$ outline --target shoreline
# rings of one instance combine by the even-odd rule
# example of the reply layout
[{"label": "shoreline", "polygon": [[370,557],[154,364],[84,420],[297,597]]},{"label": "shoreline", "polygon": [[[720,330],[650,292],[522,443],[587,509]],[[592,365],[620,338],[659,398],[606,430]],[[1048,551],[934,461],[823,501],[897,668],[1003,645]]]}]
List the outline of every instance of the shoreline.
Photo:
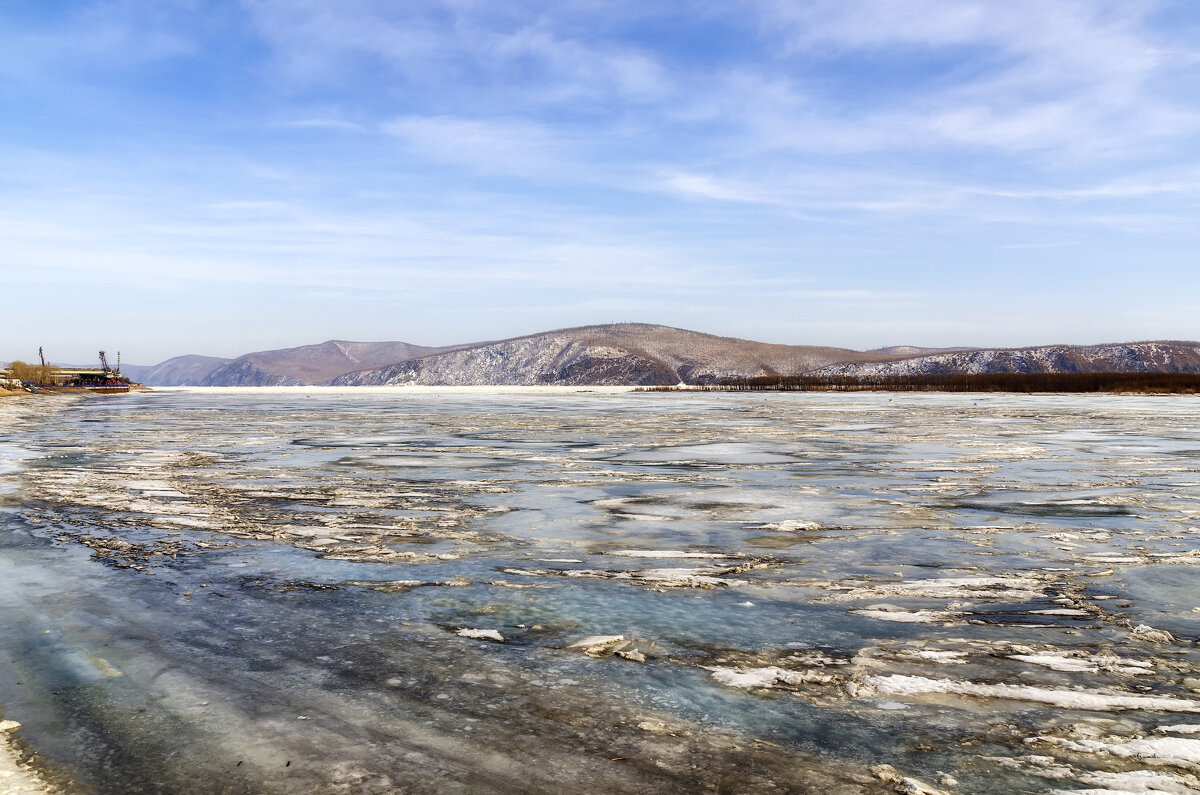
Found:
[{"label": "shoreline", "polygon": [[[1145,390],[1061,390],[1057,391],[988,389],[968,390],[932,388],[913,389],[870,387],[851,388],[835,387],[797,389],[786,388],[739,389],[708,385],[656,386],[622,385],[452,385],[332,386],[328,385],[244,386],[143,386],[135,387],[131,392],[154,393],[180,392],[208,394],[348,395],[360,394],[423,395],[523,395],[566,396],[570,395],[731,394],[849,394],[877,393],[917,395],[945,394],[1006,396],[1067,396],[1071,395],[1125,397],[1195,397],[1200,393],[1151,389]],[[72,394],[111,396],[103,393],[80,390],[69,392],[47,389],[35,393],[15,390],[0,390],[0,399],[21,399]]]},{"label": "shoreline", "polygon": [[10,720],[0,720],[0,790],[7,795],[49,795],[58,791],[50,785],[25,758],[14,742],[13,733],[21,729],[21,724]]},{"label": "shoreline", "polygon": [[149,387],[153,392],[181,392],[219,394],[253,393],[278,394],[311,394],[316,393],[324,395],[347,394],[497,394],[547,395],[586,394],[621,394],[633,392],[637,386],[567,386],[559,385],[473,385],[435,386],[414,385],[380,386],[331,386],[327,385],[289,386],[175,386]]}]

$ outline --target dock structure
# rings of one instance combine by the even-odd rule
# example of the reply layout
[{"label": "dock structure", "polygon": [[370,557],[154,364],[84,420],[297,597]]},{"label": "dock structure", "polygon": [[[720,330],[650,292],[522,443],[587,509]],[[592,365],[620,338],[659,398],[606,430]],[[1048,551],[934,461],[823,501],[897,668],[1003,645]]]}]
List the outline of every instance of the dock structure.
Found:
[{"label": "dock structure", "polygon": [[13,362],[8,369],[0,372],[0,387],[36,391],[40,388],[61,389],[83,389],[100,392],[128,392],[132,381],[120,373],[119,354],[117,367],[110,367],[105,351],[99,351],[100,367],[61,367],[45,364],[44,350],[39,348],[39,359],[44,363],[40,366],[27,365],[22,362]]},{"label": "dock structure", "polygon": [[129,380],[113,370],[105,368],[58,368],[53,372],[52,377],[55,386],[78,387],[110,386],[129,385]]}]

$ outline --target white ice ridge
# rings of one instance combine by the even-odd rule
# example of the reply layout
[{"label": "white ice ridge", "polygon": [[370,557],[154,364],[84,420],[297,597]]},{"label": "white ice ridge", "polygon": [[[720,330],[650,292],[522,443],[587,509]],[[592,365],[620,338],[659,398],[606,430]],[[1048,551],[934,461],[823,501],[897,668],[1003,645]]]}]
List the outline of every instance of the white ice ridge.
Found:
[{"label": "white ice ridge", "polygon": [[487,640],[503,643],[505,642],[504,638],[501,633],[493,629],[483,629],[463,628],[456,631],[458,636],[472,639]]},{"label": "white ice ridge", "polygon": [[748,529],[753,529],[770,530],[782,532],[809,531],[813,531],[822,529],[823,525],[816,521],[811,520],[789,519],[778,522],[773,522],[750,526]]},{"label": "white ice ridge", "polygon": [[1054,608],[1052,609],[1036,609],[1027,611],[1029,614],[1067,616],[1073,616],[1082,617],[1090,615],[1087,611],[1078,609],[1068,608]]},{"label": "white ice ridge", "polygon": [[1200,771],[1200,740],[1171,737],[1157,737],[1130,739],[1115,737],[1099,739],[1072,739],[1053,737],[1030,738],[1027,742],[1043,742],[1063,747],[1075,751],[1135,760],[1153,765],[1164,765]]},{"label": "white ice ridge", "polygon": [[611,551],[607,555],[640,558],[683,558],[706,559],[723,559],[737,556],[719,553],[692,552],[676,550],[636,550],[628,549]]},{"label": "white ice ridge", "polygon": [[623,635],[590,635],[571,643],[566,648],[570,649],[581,648],[592,648],[617,644],[626,640]]},{"label": "white ice ridge", "polygon": [[1006,655],[1008,658],[1070,673],[1094,673],[1104,670],[1126,675],[1145,675],[1153,672],[1153,666],[1150,662],[1119,657],[1108,653],[1090,655],[1081,651],[1048,651],[1036,652],[1031,651]]},{"label": "white ice ridge", "polygon": [[1050,795],[1142,795],[1146,793],[1165,795],[1195,795],[1200,792],[1195,786],[1197,782],[1192,775],[1183,774],[1182,780],[1174,775],[1148,770],[1136,770],[1124,772],[1093,771],[1082,773],[1075,778],[1080,782],[1094,786],[1087,789],[1053,790]]},{"label": "white ice ridge", "polygon": [[852,614],[879,620],[904,623],[931,623],[948,622],[963,617],[964,613],[956,611],[920,610],[908,610],[891,604],[875,604],[862,609],[850,610]]},{"label": "white ice ridge", "polygon": [[965,664],[967,661],[968,653],[964,651],[919,649],[909,652],[907,656],[939,664]]},{"label": "white ice ridge", "polygon": [[507,568],[503,570],[506,574],[531,577],[560,576],[575,578],[594,578],[626,581],[662,587],[695,588],[708,589],[722,587],[747,585],[749,581],[723,577],[723,575],[739,571],[736,566],[712,566],[696,568],[661,568],[626,571],[609,571],[590,569],[574,569],[548,570]]},{"label": "white ice ridge", "polygon": [[1047,652],[1040,654],[1020,654],[1006,655],[1011,659],[1042,666],[1058,671],[1071,673],[1080,672],[1096,673],[1100,669],[1087,658],[1071,657],[1064,653]]},{"label": "white ice ridge", "polygon": [[983,598],[1034,599],[1045,596],[1043,584],[1035,576],[1000,575],[996,576],[973,576],[925,579],[893,582],[860,581],[848,581],[840,583],[828,583],[827,587],[836,592],[825,598],[833,600],[852,600],[896,596],[908,598],[943,598],[964,599]]},{"label": "white ice ridge", "polygon": [[891,675],[866,677],[855,695],[862,696],[876,693],[895,697],[914,696],[926,694],[953,694],[989,698],[1001,698],[1047,704],[1063,708],[1096,711],[1148,710],[1169,712],[1200,713],[1200,702],[1166,696],[1153,696],[1095,690],[1054,689],[1025,685],[979,683],[965,680],[939,679],[916,676],[895,674]]},{"label": "white ice ridge", "polygon": [[1141,624],[1134,627],[1131,634],[1137,639],[1152,643],[1172,643],[1175,639],[1172,634],[1165,630],[1156,629],[1148,625]]}]

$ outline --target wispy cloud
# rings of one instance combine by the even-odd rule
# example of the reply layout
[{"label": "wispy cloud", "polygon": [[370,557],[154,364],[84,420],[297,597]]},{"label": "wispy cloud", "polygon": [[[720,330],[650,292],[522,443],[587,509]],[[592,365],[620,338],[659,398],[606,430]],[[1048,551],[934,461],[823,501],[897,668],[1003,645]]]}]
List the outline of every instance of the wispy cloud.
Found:
[{"label": "wispy cloud", "polygon": [[[474,0],[247,0],[234,4],[189,0],[82,0],[0,10],[0,163],[0,272],[8,283],[50,282],[83,305],[100,293],[176,306],[179,316],[252,302],[329,300],[319,314],[378,324],[380,338],[403,336],[392,324],[474,323],[480,337],[514,306],[559,325],[608,319],[624,304],[676,325],[707,324],[719,308],[735,316],[720,332],[866,346],[910,340],[878,336],[887,322],[919,342],[954,344],[971,322],[1002,330],[1005,301],[1034,302],[1087,275],[1098,294],[1089,308],[1062,299],[1044,329],[1087,328],[1093,314],[1143,322],[1120,307],[1146,278],[1180,287],[1159,300],[1158,325],[1193,323],[1178,295],[1200,290],[1192,253],[1200,247],[1200,174],[1192,165],[1200,140],[1199,10],[1186,0],[1132,4],[1115,0],[913,0],[767,0],[679,5],[593,0],[478,2]],[[816,314],[795,320],[796,304]],[[433,337],[469,339],[467,330]]]},{"label": "wispy cloud", "polygon": [[364,131],[365,129],[362,125],[336,118],[303,118],[282,123],[286,127],[297,128],[357,131]]},{"label": "wispy cloud", "polygon": [[562,134],[544,125],[526,121],[486,120],[440,116],[407,116],[383,124],[383,130],[401,141],[418,157],[464,166],[484,174],[516,174],[534,177],[563,172],[568,161],[574,157],[571,142]]},{"label": "wispy cloud", "polygon": [[752,189],[737,185],[731,181],[704,174],[677,172],[662,177],[662,187],[666,192],[688,198],[710,199],[724,201],[759,203],[769,203],[773,200]]},{"label": "wispy cloud", "polygon": [[[921,0],[901,5],[879,0],[820,1],[802,4],[763,3],[763,19],[787,32],[786,47],[798,54],[849,52],[894,61],[905,58],[934,60],[943,54],[955,57],[955,65],[916,76],[911,92],[900,90],[884,96],[909,123],[900,127],[952,143],[971,144],[1004,150],[1049,149],[1102,154],[1143,146],[1146,139],[1191,135],[1199,129],[1200,115],[1180,83],[1180,73],[1196,68],[1196,51],[1174,47],[1169,32],[1150,26],[1155,4],[1066,1],[1050,4],[1027,0],[999,4],[977,0]],[[1130,124],[1129,113],[1138,113],[1137,124]]]},{"label": "wispy cloud", "polygon": [[[332,6],[325,3],[284,0],[250,0],[246,3],[262,33],[273,43],[277,64],[288,78],[302,82],[335,80],[362,66],[365,58],[386,66],[403,84],[424,91],[435,86],[461,97],[470,82],[495,93],[498,100],[560,105],[567,102],[652,101],[670,92],[670,81],[664,68],[650,50],[590,37],[580,10],[570,2],[557,7],[536,3],[486,4],[459,2],[402,4],[356,0]],[[590,13],[606,12],[592,7]],[[609,10],[620,15],[618,6]]]}]

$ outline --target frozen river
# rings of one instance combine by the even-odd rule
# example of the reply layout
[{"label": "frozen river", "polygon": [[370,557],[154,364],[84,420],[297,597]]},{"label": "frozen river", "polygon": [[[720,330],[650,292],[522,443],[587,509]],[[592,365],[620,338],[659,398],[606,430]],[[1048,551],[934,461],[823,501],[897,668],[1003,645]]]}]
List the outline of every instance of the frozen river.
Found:
[{"label": "frozen river", "polygon": [[971,396],[931,394],[342,393],[261,391],[153,392],[109,398],[49,398],[0,401],[0,719],[21,723],[0,736],[58,790],[91,792],[800,791],[825,792],[1200,792],[1200,397]]}]

